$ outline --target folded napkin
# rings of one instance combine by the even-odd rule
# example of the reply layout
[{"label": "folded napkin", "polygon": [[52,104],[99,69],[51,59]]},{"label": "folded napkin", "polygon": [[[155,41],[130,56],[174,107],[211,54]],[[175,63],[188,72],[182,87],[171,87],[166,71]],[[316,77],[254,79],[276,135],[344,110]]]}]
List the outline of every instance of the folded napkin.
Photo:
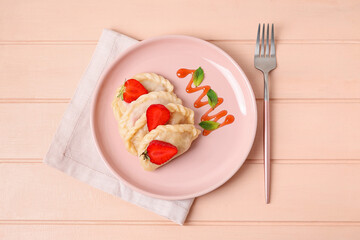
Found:
[{"label": "folded napkin", "polygon": [[48,152],[44,159],[45,163],[94,187],[119,197],[126,201],[133,203],[167,218],[179,224],[183,224],[193,202],[193,199],[174,201],[170,201],[158,199],[146,196],[133,190],[125,185],[114,176],[106,166],[97,151],[91,131],[90,122],[90,112],[93,93],[97,83],[101,77],[104,70],[115,60],[118,55],[130,46],[135,44],[137,41],[126,36],[110,30],[104,30],[99,41],[88,67],[84,74],[74,95],[65,113]]}]

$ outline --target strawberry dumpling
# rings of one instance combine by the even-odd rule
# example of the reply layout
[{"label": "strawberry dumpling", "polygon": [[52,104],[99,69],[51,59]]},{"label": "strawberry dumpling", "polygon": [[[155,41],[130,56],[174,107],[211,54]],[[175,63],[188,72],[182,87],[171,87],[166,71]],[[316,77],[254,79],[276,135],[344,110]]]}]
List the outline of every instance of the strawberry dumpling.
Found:
[{"label": "strawberry dumpling", "polygon": [[112,108],[119,127],[119,132],[125,143],[127,150],[132,154],[138,156],[141,160],[141,164],[145,170],[152,171],[165,164],[188,150],[193,140],[197,138],[200,132],[194,125],[194,113],[191,109],[187,108],[182,105],[182,100],[177,97],[173,91],[174,87],[168,80],[154,73],[144,73],[136,75],[132,78],[125,81],[123,85],[118,89],[115,98],[112,103]]},{"label": "strawberry dumpling", "polygon": [[151,92],[147,94],[141,96],[136,100],[131,103],[128,107],[126,111],[122,116],[119,121],[119,130],[121,137],[125,138],[130,129],[132,129],[137,121],[146,111],[150,105],[156,104],[160,104],[165,105],[171,103],[181,104],[183,102],[173,93],[161,91],[159,92]]},{"label": "strawberry dumpling", "polygon": [[160,104],[156,104],[150,105],[146,112],[137,120],[133,128],[129,129],[129,130],[124,139],[127,150],[132,154],[137,155],[137,149],[140,143],[146,134],[155,129],[160,125],[164,125],[168,124],[172,125],[179,124],[194,124],[194,112],[190,109],[185,107],[180,104],[169,103],[165,105]]},{"label": "strawberry dumpling", "polygon": [[152,171],[168,163],[175,158],[184,153],[190,148],[191,144],[198,136],[201,132],[192,124],[178,124],[174,125],[161,125],[154,129],[144,136],[139,146],[138,151],[138,155],[142,166],[145,170]]},{"label": "strawberry dumpling", "polygon": [[148,160],[152,163],[157,165],[161,165],[164,164],[177,154],[178,151],[176,146],[166,142],[157,140],[152,140],[149,144],[146,150],[142,154],[143,158]]},{"label": "strawberry dumpling", "polygon": [[116,90],[116,94],[112,103],[113,112],[117,120],[120,120],[121,116],[125,113],[129,105],[130,104],[141,96],[150,92],[164,91],[167,92],[173,92],[174,87],[168,80],[161,76],[154,73],[140,73],[125,81],[123,85],[122,85]]}]

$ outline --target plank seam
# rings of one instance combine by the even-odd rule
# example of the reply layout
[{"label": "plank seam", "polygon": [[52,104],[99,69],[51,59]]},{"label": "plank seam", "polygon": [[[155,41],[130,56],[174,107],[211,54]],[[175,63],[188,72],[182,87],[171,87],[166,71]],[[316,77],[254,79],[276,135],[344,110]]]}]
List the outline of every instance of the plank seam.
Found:
[{"label": "plank seam", "polygon": [[[98,40],[8,40],[4,39],[0,41],[0,45],[96,45],[98,42]],[[347,40],[339,39],[279,39],[275,42],[278,44],[360,44],[360,40],[358,39]],[[215,43],[222,42],[232,43],[249,44],[255,44],[256,39],[204,39],[204,40]],[[141,41],[145,39],[141,39]]]},{"label": "plank seam", "polygon": [[[360,221],[228,221],[206,220],[198,220],[194,221],[189,221],[184,224],[186,226],[360,226]],[[179,226],[174,223],[169,221],[151,220],[0,220],[0,225],[149,225],[172,226]]]},{"label": "plank seam", "polygon": [[[290,98],[270,98],[270,100],[276,103],[360,103],[360,98]],[[0,104],[25,103],[69,103],[71,100],[71,98],[0,98]],[[262,98],[256,98],[256,101],[261,101],[264,99]]]},{"label": "plank seam", "polygon": [[[273,165],[274,164],[360,164],[360,159],[271,159]],[[41,158],[0,158],[0,165],[1,163],[10,164],[23,164],[21,163],[30,164],[34,164],[43,163],[43,162]],[[263,159],[247,159],[244,164],[263,164]]]}]

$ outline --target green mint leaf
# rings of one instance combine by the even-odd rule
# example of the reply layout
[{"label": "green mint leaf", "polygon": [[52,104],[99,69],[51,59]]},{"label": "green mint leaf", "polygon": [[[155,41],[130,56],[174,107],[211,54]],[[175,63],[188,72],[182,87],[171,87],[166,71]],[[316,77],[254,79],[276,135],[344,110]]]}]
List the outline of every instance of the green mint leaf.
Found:
[{"label": "green mint leaf", "polygon": [[121,100],[125,100],[123,98],[123,94],[125,90],[125,89],[124,85],[123,85],[120,90],[117,96],[118,99],[120,96]]},{"label": "green mint leaf", "polygon": [[193,82],[196,87],[200,85],[202,82],[204,78],[204,72],[202,68],[200,66],[194,73],[193,78]]},{"label": "green mint leaf", "polygon": [[218,101],[218,97],[216,93],[216,92],[211,89],[207,92],[208,101],[209,105],[213,108],[217,105]]},{"label": "green mint leaf", "polygon": [[207,130],[213,130],[217,129],[220,125],[220,123],[212,121],[203,121],[198,124],[204,129]]}]

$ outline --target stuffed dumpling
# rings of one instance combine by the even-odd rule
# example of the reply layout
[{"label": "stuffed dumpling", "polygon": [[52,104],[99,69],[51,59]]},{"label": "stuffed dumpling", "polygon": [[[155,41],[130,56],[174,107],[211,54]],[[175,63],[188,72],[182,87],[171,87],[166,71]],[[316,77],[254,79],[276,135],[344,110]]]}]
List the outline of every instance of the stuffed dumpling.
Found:
[{"label": "stuffed dumpling", "polygon": [[[139,145],[144,137],[151,129],[151,125],[149,121],[153,118],[161,118],[161,112],[159,111],[156,112],[155,116],[151,116],[151,112],[149,110],[153,107],[162,107],[156,104],[149,106],[149,107],[146,113],[143,113],[141,117],[137,120],[134,126],[129,130],[124,139],[127,150],[132,154],[137,155],[137,149]],[[191,109],[187,108],[182,105],[173,103],[169,103],[164,106],[168,111],[169,115],[167,119],[165,119],[166,124],[172,125],[179,124],[194,124],[194,113]],[[149,117],[150,119],[146,118]]]},{"label": "stuffed dumpling", "polygon": [[184,153],[188,150],[192,143],[198,136],[201,132],[192,124],[177,124],[175,125],[161,125],[156,128],[145,135],[138,148],[138,154],[140,161],[140,163],[145,170],[152,171],[168,163],[175,158],[180,155]]},{"label": "stuffed dumpling", "polygon": [[[132,77],[132,79],[134,79],[140,83],[140,85],[147,91],[143,93],[145,94],[151,92],[160,91],[173,92],[174,87],[173,86],[168,80],[161,76],[157,74],[153,73],[140,73]],[[124,84],[116,90],[116,94],[112,103],[113,113],[114,111],[115,118],[119,121],[121,117],[126,111],[129,106],[131,103],[124,101],[123,97],[122,96],[124,89]]]},{"label": "stuffed dumpling", "polygon": [[141,96],[136,100],[130,103],[126,110],[120,119],[119,124],[119,129],[120,135],[124,138],[127,134],[130,129],[133,128],[136,122],[147,109],[150,105],[155,104],[160,104],[165,105],[169,103],[182,104],[182,101],[173,93],[161,91],[159,92],[151,92],[147,94]]}]

